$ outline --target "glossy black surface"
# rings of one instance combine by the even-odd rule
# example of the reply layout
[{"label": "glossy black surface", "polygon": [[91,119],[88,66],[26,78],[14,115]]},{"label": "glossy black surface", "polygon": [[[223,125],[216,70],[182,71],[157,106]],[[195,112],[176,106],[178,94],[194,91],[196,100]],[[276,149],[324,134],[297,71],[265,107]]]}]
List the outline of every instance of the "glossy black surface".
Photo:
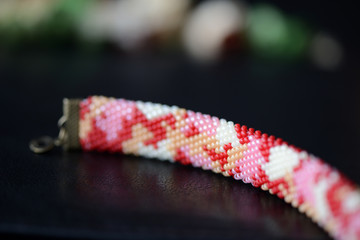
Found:
[{"label": "glossy black surface", "polygon": [[[62,238],[170,239],[328,239],[327,234],[309,219],[276,197],[238,181],[188,166],[130,156],[76,152],[62,152],[59,148],[45,155],[36,155],[29,151],[28,143],[31,138],[43,135],[57,136],[56,122],[62,113],[62,98],[67,97],[85,97],[95,94],[164,103],[210,114],[259,129],[269,134],[273,134],[320,157],[338,168],[356,183],[360,183],[360,160],[359,156],[360,140],[360,92],[357,44],[350,26],[341,27],[334,24],[335,19],[319,20],[321,26],[333,26],[333,30],[337,30],[345,44],[346,58],[341,68],[333,72],[322,72],[306,61],[297,63],[264,62],[245,57],[233,57],[212,66],[196,66],[181,54],[146,54],[131,56],[123,56],[116,53],[91,53],[65,48],[61,50],[30,50],[0,54],[1,111],[0,132],[0,238]],[[301,8],[288,8],[289,12],[308,13],[307,8],[299,3]],[[333,12],[321,14],[328,17],[333,16],[336,7],[329,3]],[[309,14],[311,20],[317,14]],[[319,4],[317,11],[322,9]]]},{"label": "glossy black surface", "polygon": [[[236,239],[240,237],[271,238],[296,236],[301,239],[325,239],[326,235],[304,216],[274,197],[244,184],[201,170],[174,164],[126,156],[90,153],[67,153],[56,152],[46,156],[36,156],[21,151],[10,158],[17,162],[2,161],[1,182],[2,196],[1,200],[2,216],[0,228],[3,233],[19,233],[66,237],[103,238],[147,238]],[[20,143],[13,138],[11,144]]]},{"label": "glossy black surface", "polygon": [[[61,101],[63,97],[84,97],[91,94],[99,94],[173,104],[234,120],[282,137],[288,141],[310,151],[336,166],[355,181],[360,182],[358,171],[360,167],[358,159],[359,133],[357,108],[358,86],[341,72],[328,74],[320,72],[305,64],[284,66],[274,70],[259,63],[239,62],[230,60],[210,68],[195,66],[180,57],[159,56],[155,58],[147,56],[130,59],[122,57],[59,53],[55,59],[44,55],[30,53],[1,61],[1,75],[6,87],[1,89],[3,100],[2,110],[0,168],[1,209],[0,230],[3,235],[9,237],[28,236],[96,238],[167,238],[202,239],[275,238],[326,239],[327,235],[310,220],[276,197],[238,181],[188,166],[129,156],[78,152],[63,152],[59,149],[44,155],[35,155],[28,150],[28,141],[33,137],[48,134],[57,135],[56,121],[61,114]],[[269,72],[260,75],[258,71]],[[341,74],[343,80],[338,82]]]}]

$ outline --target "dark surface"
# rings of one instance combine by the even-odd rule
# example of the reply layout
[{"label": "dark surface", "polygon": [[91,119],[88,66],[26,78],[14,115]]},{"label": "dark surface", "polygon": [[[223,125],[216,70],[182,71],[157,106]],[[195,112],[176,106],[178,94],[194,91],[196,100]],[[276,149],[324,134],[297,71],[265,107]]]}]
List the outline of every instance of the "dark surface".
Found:
[{"label": "dark surface", "polygon": [[322,158],[343,172],[356,183],[360,183],[360,160],[359,156],[360,140],[360,75],[358,55],[358,38],[350,22],[356,17],[354,8],[336,3],[328,3],[327,9],[316,2],[311,12],[302,0],[287,5],[279,4],[284,10],[306,17],[331,33],[338,33],[346,51],[346,60],[339,70],[325,73],[305,61],[296,63],[264,62],[244,57],[234,57],[213,66],[199,66],[192,63],[181,54],[146,54],[129,57],[107,52],[103,54],[81,52],[67,49],[50,51],[42,49],[0,54],[1,110],[0,133],[0,238],[6,238],[70,238],[179,239],[327,239],[328,235],[308,218],[279,199],[249,185],[202,170],[160,161],[129,156],[78,152],[65,153],[58,149],[45,155],[35,155],[28,150],[28,143],[31,138],[43,135],[57,136],[56,122],[62,113],[62,97],[86,97],[93,94],[164,103],[210,114],[273,134]]},{"label": "dark surface", "polygon": [[290,238],[307,239],[328,239],[327,235],[304,215],[274,196],[232,179],[194,168],[153,160],[120,155],[74,152],[65,153],[58,149],[45,155],[35,155],[28,150],[28,141],[33,137],[45,134],[57,136],[56,122],[62,112],[62,97],[85,97],[92,94],[99,94],[173,104],[236,121],[278,136],[319,156],[337,167],[356,182],[360,182],[358,173],[360,166],[358,153],[359,143],[358,84],[352,80],[351,68],[332,73],[325,73],[315,69],[306,63],[269,66],[265,63],[232,59],[209,68],[193,65],[180,56],[140,56],[132,58],[117,57],[111,54],[104,56],[57,52],[56,58],[46,54],[28,53],[2,59],[0,76],[5,86],[1,91],[3,105],[2,110],[0,166],[0,231],[2,236],[13,237],[26,236],[96,238],[142,238],[229,239],[247,238],[264,239]]},{"label": "dark surface", "polygon": [[2,162],[2,169],[8,169],[2,173],[1,190],[7,193],[2,195],[0,230],[4,233],[17,233],[64,237],[102,238],[133,238],[150,239],[154,238],[197,239],[215,239],[262,238],[271,239],[295,237],[302,239],[326,239],[326,235],[313,223],[294,209],[266,193],[230,179],[197,169],[159,161],[114,155],[87,153],[72,153],[68,154],[54,153],[49,156],[33,156],[23,151],[10,158],[17,162]]}]

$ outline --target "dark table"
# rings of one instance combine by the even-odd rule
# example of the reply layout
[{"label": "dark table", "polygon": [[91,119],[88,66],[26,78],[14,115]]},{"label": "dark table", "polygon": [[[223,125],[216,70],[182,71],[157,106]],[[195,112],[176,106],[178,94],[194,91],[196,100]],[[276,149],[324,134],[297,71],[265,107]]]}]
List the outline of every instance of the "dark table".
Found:
[{"label": "dark table", "polygon": [[360,75],[350,64],[335,72],[321,72],[308,63],[277,63],[271,64],[252,59],[230,58],[212,66],[195,65],[182,55],[162,55],[144,54],[131,57],[108,53],[98,54],[69,51],[43,52],[28,52],[0,57],[1,98],[2,102],[0,168],[0,236],[10,238],[35,236],[39,238],[55,237],[60,238],[173,239],[279,239],[328,239],[327,234],[309,219],[278,198],[244,183],[209,172],[178,164],[117,154],[73,152],[63,152],[60,148],[41,156],[28,151],[28,143],[31,138],[46,134],[56,137],[57,131],[56,123],[62,112],[62,97],[83,97],[96,94],[157,102],[176,105],[238,122],[280,137],[322,158],[342,171],[354,181],[360,183],[359,171],[360,167],[359,154],[360,138],[359,83],[352,80]]}]

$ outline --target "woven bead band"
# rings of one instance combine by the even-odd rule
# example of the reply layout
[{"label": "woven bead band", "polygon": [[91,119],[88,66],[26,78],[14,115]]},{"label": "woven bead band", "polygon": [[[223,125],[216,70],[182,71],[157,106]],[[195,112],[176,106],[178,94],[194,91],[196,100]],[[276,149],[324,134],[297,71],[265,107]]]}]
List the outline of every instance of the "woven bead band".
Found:
[{"label": "woven bead band", "polygon": [[336,170],[318,158],[273,136],[269,136],[246,126],[176,107],[146,102],[109,98],[98,96],[92,96],[80,102],[79,138],[82,149],[87,150],[118,152],[188,164],[228,176],[268,191],[290,203],[311,218],[337,239],[360,239],[360,192],[358,187]]}]

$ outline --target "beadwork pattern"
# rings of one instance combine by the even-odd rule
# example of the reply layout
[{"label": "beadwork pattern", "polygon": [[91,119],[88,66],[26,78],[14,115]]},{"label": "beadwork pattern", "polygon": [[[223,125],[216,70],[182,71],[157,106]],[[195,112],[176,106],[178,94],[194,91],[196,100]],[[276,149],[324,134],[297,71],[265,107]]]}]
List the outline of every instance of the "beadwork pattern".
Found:
[{"label": "beadwork pattern", "polygon": [[146,102],[109,98],[98,96],[92,96],[80,102],[80,144],[84,150],[119,152],[174,162],[179,162],[186,165],[188,164],[228,176],[268,191],[290,203],[311,218],[337,239],[360,239],[360,191],[358,187],[338,171],[316,157],[273,136],[269,136],[246,126],[180,108]]}]

